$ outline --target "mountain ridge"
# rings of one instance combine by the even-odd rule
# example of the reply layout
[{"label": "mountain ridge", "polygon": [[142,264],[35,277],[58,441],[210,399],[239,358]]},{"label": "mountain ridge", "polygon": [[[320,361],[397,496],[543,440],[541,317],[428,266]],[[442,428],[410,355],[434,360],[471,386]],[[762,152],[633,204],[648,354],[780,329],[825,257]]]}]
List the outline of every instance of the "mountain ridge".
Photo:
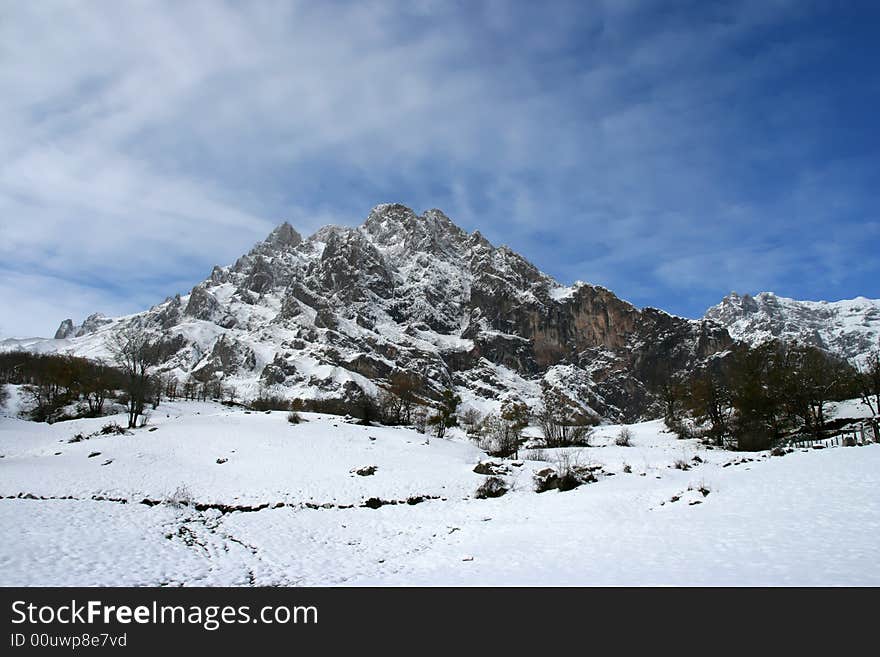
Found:
[{"label": "mountain ridge", "polygon": [[605,288],[580,281],[566,287],[507,246],[493,246],[478,230],[468,234],[437,208],[418,214],[402,204],[392,203],[375,206],[360,226],[324,226],[305,238],[285,221],[231,265],[218,266],[187,294],[170,297],[146,311],[115,319],[93,314],[79,325],[65,319],[54,339],[26,347],[106,359],[105,337],[134,322],[150,332],[157,348],[156,370],[171,376],[234,387],[240,396],[252,397],[263,392],[320,401],[333,410],[357,414],[367,396],[376,396],[392,377],[402,373],[416,382],[424,399],[436,398],[446,387],[454,387],[468,405],[487,411],[508,398],[535,403],[544,389],[555,389],[584,417],[628,420],[654,416],[660,411],[659,390],[670,375],[692,371],[735,344],[726,326],[738,329],[735,303],[727,303],[726,311],[698,319],[682,318],[651,307],[639,308]]},{"label": "mountain ridge", "polygon": [[880,347],[880,301],[861,296],[837,301],[820,301],[798,300],[777,295],[771,291],[753,295],[731,292],[720,303],[708,309],[704,317],[725,326],[733,338],[753,346],[775,339],[814,346],[845,359],[855,365],[860,364],[871,351]]}]

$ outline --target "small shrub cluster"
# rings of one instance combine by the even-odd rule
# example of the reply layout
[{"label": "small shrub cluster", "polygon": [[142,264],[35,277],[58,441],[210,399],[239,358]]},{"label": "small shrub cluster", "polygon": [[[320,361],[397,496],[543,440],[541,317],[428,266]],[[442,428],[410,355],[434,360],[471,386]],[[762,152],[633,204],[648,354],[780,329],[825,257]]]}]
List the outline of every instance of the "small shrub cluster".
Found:
[{"label": "small shrub cluster", "polygon": [[631,446],[632,435],[632,431],[627,427],[622,427],[620,431],[615,439],[615,444],[618,446],[627,447]]},{"label": "small shrub cluster", "polygon": [[279,395],[272,395],[264,393],[246,404],[250,410],[257,411],[285,411],[291,409],[291,402],[287,399]]},{"label": "small shrub cluster", "polygon": [[190,506],[193,501],[191,492],[186,485],[181,485],[176,488],[174,492],[165,496],[164,503],[175,508],[180,508]]},{"label": "small shrub cluster", "polygon": [[526,455],[526,459],[533,461],[549,462],[550,458],[545,450],[541,448],[532,448],[527,451]]}]

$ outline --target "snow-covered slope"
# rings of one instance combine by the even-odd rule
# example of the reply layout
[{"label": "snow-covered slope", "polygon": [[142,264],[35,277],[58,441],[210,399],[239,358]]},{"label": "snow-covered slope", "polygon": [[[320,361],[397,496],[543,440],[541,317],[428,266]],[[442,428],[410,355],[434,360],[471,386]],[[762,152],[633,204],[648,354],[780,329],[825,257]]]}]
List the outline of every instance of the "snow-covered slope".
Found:
[{"label": "snow-covered slope", "polygon": [[238,390],[239,397],[253,397],[261,387],[287,397],[330,400],[340,412],[356,412],[364,397],[385,386],[392,375],[404,373],[418,384],[425,399],[436,398],[445,387],[454,386],[469,404],[484,407],[511,397],[533,401],[544,386],[560,386],[584,414],[616,419],[650,416],[656,411],[655,385],[674,371],[689,369],[730,344],[728,334],[711,322],[686,320],[652,309],[639,310],[602,287],[579,283],[566,288],[505,246],[495,247],[477,232],[466,233],[437,209],[419,215],[402,205],[390,204],[375,207],[360,227],[326,226],[304,240],[289,224],[283,224],[231,266],[217,268],[187,295],[173,297],[145,312],[118,319],[94,314],[80,324],[65,319],[53,340],[20,345],[33,350],[51,350],[91,357],[106,357],[106,336],[132,323],[145,327],[155,338],[157,370],[202,382],[219,381]]},{"label": "snow-covered slope", "polygon": [[[0,585],[446,585],[651,585],[879,585],[880,563],[876,558],[880,533],[880,445],[796,451],[777,458],[764,453],[741,455],[674,438],[656,420],[631,426],[632,447],[614,445],[619,426],[601,426],[592,447],[549,451],[598,471],[598,481],[568,492],[534,492],[532,474],[556,462],[503,462],[512,491],[497,499],[477,500],[472,493],[485,478],[472,470],[485,456],[454,429],[449,440],[430,440],[409,429],[356,426],[331,415],[303,414],[308,422],[291,426],[283,413],[250,413],[212,403],[162,403],[147,427],[122,435],[95,436],[69,443],[76,434],[89,435],[114,418],[84,419],[50,425],[0,417]],[[371,476],[351,472],[365,466],[378,466]],[[370,508],[369,499],[398,503]]]},{"label": "snow-covered slope", "polygon": [[752,345],[757,345],[773,339],[816,346],[857,364],[871,351],[880,347],[880,301],[861,297],[833,302],[821,301],[803,301],[777,296],[769,291],[754,296],[732,293],[706,312],[705,319],[716,321],[726,327],[732,337]]}]

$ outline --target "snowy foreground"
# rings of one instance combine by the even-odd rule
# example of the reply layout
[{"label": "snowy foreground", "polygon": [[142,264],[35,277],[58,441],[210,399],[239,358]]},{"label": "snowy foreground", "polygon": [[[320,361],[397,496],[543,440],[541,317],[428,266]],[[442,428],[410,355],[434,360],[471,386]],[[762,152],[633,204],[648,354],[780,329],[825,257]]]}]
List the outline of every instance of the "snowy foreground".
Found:
[{"label": "snowy foreground", "polygon": [[[101,429],[108,417],[47,425],[0,417],[0,515],[0,585],[880,585],[880,445],[792,452],[783,457],[709,450],[693,441],[678,441],[656,421],[632,426],[633,446],[620,448],[612,443],[619,427],[600,427],[593,447],[570,450],[579,464],[601,466],[599,481],[568,492],[533,492],[533,472],[555,464],[535,461],[507,462],[512,492],[498,499],[476,500],[472,493],[485,478],[472,470],[485,455],[460,435],[426,444],[424,435],[404,429],[356,426],[333,416],[302,414],[308,422],[290,426],[284,412],[250,413],[209,403],[166,403],[153,415],[149,426],[124,436],[100,435],[70,444],[69,438]],[[360,476],[351,470],[376,465],[375,475]],[[392,503],[376,508],[361,506],[370,498]],[[688,471],[673,467],[677,460],[690,464]]]}]

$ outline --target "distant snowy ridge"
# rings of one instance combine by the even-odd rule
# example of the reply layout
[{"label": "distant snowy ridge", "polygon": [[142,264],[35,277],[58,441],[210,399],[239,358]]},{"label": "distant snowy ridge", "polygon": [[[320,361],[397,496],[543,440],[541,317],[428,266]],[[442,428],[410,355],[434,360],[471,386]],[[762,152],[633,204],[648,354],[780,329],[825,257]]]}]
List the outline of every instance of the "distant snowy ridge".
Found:
[{"label": "distant snowy ridge", "polygon": [[706,312],[705,319],[716,321],[725,327],[733,338],[754,346],[776,339],[816,346],[856,364],[862,361],[868,353],[880,346],[880,301],[863,297],[838,301],[804,301],[778,296],[771,292],[764,292],[754,296],[732,293]]}]

